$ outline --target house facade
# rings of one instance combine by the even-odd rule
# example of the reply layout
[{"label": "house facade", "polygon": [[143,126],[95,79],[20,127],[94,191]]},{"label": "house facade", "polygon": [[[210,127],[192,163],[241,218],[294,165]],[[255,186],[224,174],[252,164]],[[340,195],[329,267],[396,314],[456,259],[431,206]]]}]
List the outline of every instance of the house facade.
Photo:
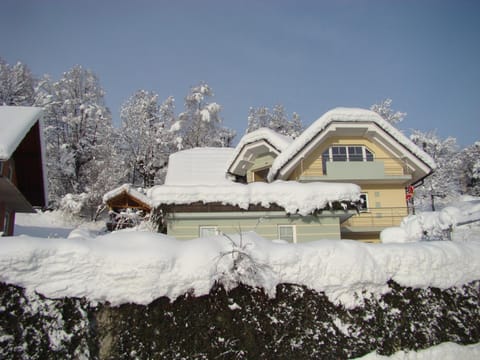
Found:
[{"label": "house facade", "polygon": [[13,235],[15,218],[15,212],[34,212],[34,206],[44,207],[47,203],[47,190],[46,173],[44,165],[44,151],[41,126],[42,110],[38,108],[30,107],[0,106],[0,229],[0,233],[4,236]]},{"label": "house facade", "polygon": [[[435,163],[424,151],[411,142],[408,138],[373,111],[353,108],[337,108],[326,113],[276,156],[272,156],[272,152],[259,152],[250,158],[250,165],[243,168],[239,167],[229,170],[234,174],[240,176],[246,175],[247,181],[280,181],[354,183],[361,187],[361,202],[358,213],[341,223],[340,230],[341,238],[375,242],[379,240],[379,234],[384,228],[399,225],[401,221],[409,212],[407,201],[406,190],[419,183],[435,169]],[[267,156],[269,160],[259,164],[259,162]],[[238,164],[243,159],[235,159]]]},{"label": "house facade", "polygon": [[349,239],[373,242],[379,241],[380,232],[386,227],[397,226],[409,212],[406,191],[432,173],[435,167],[434,161],[397,129],[370,110],[353,108],[336,108],[326,113],[295,139],[278,134],[270,129],[259,129],[244,136],[235,148],[204,148],[185,150],[171,155],[165,184],[151,188],[147,195],[156,209],[162,231],[179,239],[189,239],[227,233],[254,231],[268,239],[278,239],[290,242],[300,242],[324,239]]}]

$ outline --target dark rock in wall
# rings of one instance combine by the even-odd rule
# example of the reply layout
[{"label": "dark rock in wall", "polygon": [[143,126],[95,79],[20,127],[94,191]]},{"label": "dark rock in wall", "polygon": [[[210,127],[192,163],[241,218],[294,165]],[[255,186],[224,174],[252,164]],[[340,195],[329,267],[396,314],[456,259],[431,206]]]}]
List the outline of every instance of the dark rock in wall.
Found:
[{"label": "dark rock in wall", "polygon": [[388,283],[392,291],[380,298],[364,297],[362,306],[351,310],[331,303],[325,295],[297,285],[283,284],[278,286],[276,298],[271,299],[260,290],[241,285],[228,292],[221,286],[214,287],[209,295],[197,297],[187,294],[171,302],[166,298],[160,298],[148,305],[126,304],[114,307],[104,303],[93,306],[81,299],[47,299],[39,295],[25,293],[24,289],[4,284],[0,287],[0,354],[5,358],[76,358],[80,354],[92,359],[298,359],[327,358],[344,359],[361,356],[373,351],[387,356],[401,350],[419,350],[447,341],[465,344],[480,342],[480,280],[461,287],[442,290],[436,288],[416,289],[402,287],[394,282]]}]

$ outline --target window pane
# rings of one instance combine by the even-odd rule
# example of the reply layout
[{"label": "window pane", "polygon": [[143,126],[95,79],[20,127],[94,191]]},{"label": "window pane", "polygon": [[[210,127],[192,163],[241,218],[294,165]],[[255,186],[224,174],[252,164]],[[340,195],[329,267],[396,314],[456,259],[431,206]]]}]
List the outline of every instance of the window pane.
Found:
[{"label": "window pane", "polygon": [[368,198],[366,193],[360,195],[360,201],[359,208],[361,211],[365,211],[368,210]]},{"label": "window pane", "polygon": [[373,161],[373,153],[367,149],[365,149],[366,157],[366,161]]},{"label": "window pane", "polygon": [[346,147],[342,147],[332,147],[332,161],[346,161],[347,159],[346,151]]},{"label": "window pane", "polygon": [[200,227],[199,236],[202,237],[209,237],[217,235],[217,227],[215,226],[202,226]]},{"label": "window pane", "polygon": [[349,161],[363,161],[362,147],[360,146],[349,146],[348,149],[349,157]]},{"label": "window pane", "polygon": [[278,235],[279,239],[284,240],[290,242],[294,242],[294,230],[292,225],[279,225],[278,228]]}]

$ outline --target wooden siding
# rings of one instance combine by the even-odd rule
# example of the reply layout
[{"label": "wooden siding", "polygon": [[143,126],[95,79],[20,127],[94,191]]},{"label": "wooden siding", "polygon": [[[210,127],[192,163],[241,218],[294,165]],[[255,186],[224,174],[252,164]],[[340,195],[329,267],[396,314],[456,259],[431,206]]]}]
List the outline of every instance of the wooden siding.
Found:
[{"label": "wooden siding", "polygon": [[257,157],[254,162],[252,166],[247,172],[247,182],[264,181],[266,180],[264,178],[260,176],[256,176],[256,172],[270,168],[275,158],[274,154],[269,153]]},{"label": "wooden siding", "polygon": [[29,131],[12,156],[15,162],[15,169],[17,177],[17,186],[18,188],[29,202],[34,206],[46,206],[45,187],[43,174],[40,129],[40,127],[38,120],[33,127]]},{"label": "wooden siding", "polygon": [[399,176],[405,174],[405,165],[401,159],[394,158],[380,146],[369,139],[357,137],[333,137],[328,139],[319,146],[308,156],[299,163],[290,176],[288,180],[298,180],[301,176],[312,177],[325,177],[322,162],[322,153],[332,145],[359,145],[367,147],[374,155],[375,161],[382,161],[385,165],[385,176]]},{"label": "wooden siding", "polygon": [[405,192],[404,188],[378,184],[379,185],[369,185],[362,186],[362,192],[368,195],[368,209],[352,217],[342,224],[342,237],[359,240],[378,241],[380,232],[386,227],[399,226],[403,218],[408,215],[408,210],[405,197]]},{"label": "wooden siding", "polygon": [[340,229],[338,217],[317,217],[312,215],[303,217],[299,216],[288,216],[283,213],[275,212],[247,212],[230,213],[227,218],[224,212],[215,212],[210,214],[187,213],[169,214],[167,222],[168,223],[167,234],[182,240],[197,238],[199,235],[199,230],[201,226],[217,226],[219,233],[234,234],[247,231],[254,231],[264,238],[272,240],[278,238],[278,225],[295,225],[297,238],[297,242],[309,241],[323,239],[340,239]]},{"label": "wooden siding", "polygon": [[[403,218],[408,215],[408,211],[405,196],[405,182],[408,182],[408,178],[395,184],[387,183],[388,177],[402,176],[406,174],[405,165],[401,159],[394,158],[379,145],[369,139],[358,137],[333,137],[328,139],[319,146],[296,167],[290,176],[289,180],[296,180],[310,178],[319,181],[323,178],[328,181],[328,173],[325,177],[322,162],[322,153],[332,145],[361,145],[369,149],[374,155],[374,161],[382,161],[384,165],[384,176],[379,178],[374,182],[370,182],[366,179],[362,181],[355,178],[356,174],[352,174],[350,182],[361,184],[362,192],[368,195],[368,210],[352,217],[341,225],[341,234],[342,238],[364,241],[378,242],[380,231],[387,227],[398,226]],[[345,161],[346,166],[350,165]]]}]

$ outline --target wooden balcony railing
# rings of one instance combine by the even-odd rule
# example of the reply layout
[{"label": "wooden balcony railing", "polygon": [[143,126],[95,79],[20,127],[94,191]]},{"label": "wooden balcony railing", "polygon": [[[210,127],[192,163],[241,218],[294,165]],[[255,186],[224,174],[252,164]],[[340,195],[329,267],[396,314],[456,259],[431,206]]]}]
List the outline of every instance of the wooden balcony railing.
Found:
[{"label": "wooden balcony railing", "polygon": [[398,226],[404,217],[408,215],[408,207],[392,207],[390,208],[371,208],[365,211],[360,212],[358,215],[355,215],[348,220],[341,224],[346,227],[356,228],[383,228],[387,227]]}]

